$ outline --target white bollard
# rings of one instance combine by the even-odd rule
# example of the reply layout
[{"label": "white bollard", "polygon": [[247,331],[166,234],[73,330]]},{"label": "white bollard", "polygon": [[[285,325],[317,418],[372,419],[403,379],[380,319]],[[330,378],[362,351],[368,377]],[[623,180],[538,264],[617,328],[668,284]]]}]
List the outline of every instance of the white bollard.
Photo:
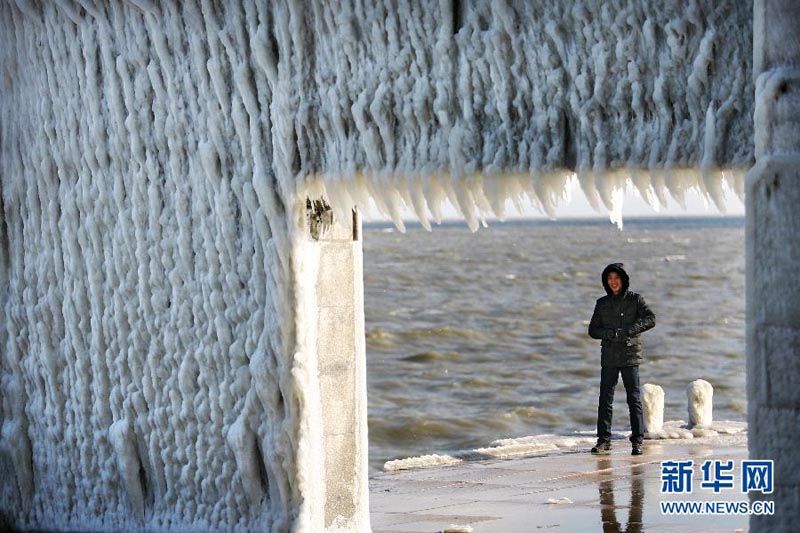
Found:
[{"label": "white bollard", "polygon": [[710,429],[712,424],[713,387],[710,383],[702,379],[698,379],[690,383],[687,388],[688,408],[689,421],[688,426],[690,429],[695,428]]},{"label": "white bollard", "polygon": [[663,387],[648,383],[642,386],[642,401],[644,424],[644,430],[646,434],[655,434],[663,431],[664,413],[664,399],[665,395]]}]

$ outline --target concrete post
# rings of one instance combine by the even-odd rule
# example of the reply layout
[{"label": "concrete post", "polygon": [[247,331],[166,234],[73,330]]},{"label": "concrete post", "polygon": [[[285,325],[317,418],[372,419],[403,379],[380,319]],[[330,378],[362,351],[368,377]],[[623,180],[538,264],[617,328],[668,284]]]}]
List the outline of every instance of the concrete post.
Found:
[{"label": "concrete post", "polygon": [[800,510],[800,389],[797,384],[800,377],[800,219],[797,209],[800,204],[800,42],[797,32],[800,27],[800,3],[793,0],[755,0],[754,5],[754,72],[756,88],[755,111],[755,165],[747,177],[746,203],[747,361],[748,421],[748,444],[750,459],[774,459],[774,492],[766,496],[751,492],[751,500],[762,499],[775,501],[775,514],[771,516],[752,516],[749,523],[752,531],[796,531]]},{"label": "concrete post", "polygon": [[318,309],[317,337],[318,367],[322,411],[325,476],[325,530],[369,531],[368,484],[367,402],[364,321],[361,222],[356,210],[348,220],[335,220],[331,208],[320,202],[314,202],[310,211],[309,238],[317,241],[320,247],[319,266],[316,289]]}]

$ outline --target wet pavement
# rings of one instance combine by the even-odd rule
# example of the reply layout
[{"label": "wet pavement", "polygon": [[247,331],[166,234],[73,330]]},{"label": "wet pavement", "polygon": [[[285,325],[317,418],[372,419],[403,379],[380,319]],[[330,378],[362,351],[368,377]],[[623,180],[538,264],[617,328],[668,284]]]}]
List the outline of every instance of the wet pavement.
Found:
[{"label": "wet pavement", "polygon": [[[746,497],[737,490],[727,490],[716,496],[711,489],[700,489],[700,464],[706,459],[734,460],[737,467],[742,459],[747,459],[746,434],[708,439],[646,441],[643,456],[631,456],[628,442],[615,441],[611,455],[593,456],[583,449],[515,459],[466,462],[460,465],[373,475],[370,480],[370,502],[372,529],[376,533],[423,532],[443,531],[454,525],[465,527],[462,531],[511,533],[544,530],[627,532],[656,531],[745,531],[748,525],[747,516],[694,515],[680,516],[662,514],[659,502],[671,500],[746,501]],[[689,495],[674,496],[661,494],[661,460],[694,459],[694,492]]]}]

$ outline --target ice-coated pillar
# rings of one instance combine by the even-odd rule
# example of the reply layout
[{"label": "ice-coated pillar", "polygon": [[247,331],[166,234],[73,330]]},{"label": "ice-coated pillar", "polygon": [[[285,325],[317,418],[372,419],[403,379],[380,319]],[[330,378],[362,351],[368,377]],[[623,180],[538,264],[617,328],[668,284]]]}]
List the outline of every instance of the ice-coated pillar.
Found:
[{"label": "ice-coated pillar", "polygon": [[713,388],[710,383],[701,379],[690,382],[686,390],[688,406],[688,428],[711,429],[713,412]]},{"label": "ice-coated pillar", "polygon": [[325,203],[315,201],[309,219],[309,238],[317,241],[320,248],[318,275],[316,289],[318,312],[317,344],[325,475],[325,528],[351,531],[369,531],[367,463],[368,459],[366,370],[365,351],[361,225],[357,210],[346,220],[339,220]]},{"label": "ice-coated pillar", "polygon": [[800,379],[800,235],[800,218],[797,211],[800,200],[800,41],[796,32],[800,24],[800,3],[790,0],[755,0],[754,5],[755,163],[746,180],[746,316],[748,423],[748,443],[750,459],[774,459],[774,493],[767,495],[750,492],[750,499],[774,500],[776,512],[771,516],[750,516],[751,531],[796,531],[800,507],[800,390],[797,384]]},{"label": "ice-coated pillar", "polygon": [[664,398],[665,396],[663,388],[654,384],[646,383],[642,388],[642,402],[646,436],[653,436],[663,430],[664,408]]}]

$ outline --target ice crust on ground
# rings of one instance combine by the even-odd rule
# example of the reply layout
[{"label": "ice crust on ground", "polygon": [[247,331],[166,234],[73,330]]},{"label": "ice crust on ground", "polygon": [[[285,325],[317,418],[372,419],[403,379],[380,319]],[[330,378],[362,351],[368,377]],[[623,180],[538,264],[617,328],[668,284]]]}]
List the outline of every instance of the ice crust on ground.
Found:
[{"label": "ice crust on ground", "polygon": [[715,421],[707,427],[701,427],[693,426],[684,420],[666,422],[660,431],[648,432],[645,433],[645,439],[673,439],[714,437],[720,435],[734,435],[746,432],[747,426],[745,422],[729,421]]},{"label": "ice crust on ground", "polygon": [[551,504],[559,505],[575,503],[569,498],[567,497],[559,497],[557,498],[548,498],[546,502],[546,503]]},{"label": "ice crust on ground", "polygon": [[723,178],[742,196],[741,172],[753,163],[750,2],[629,3],[613,7],[589,0],[566,2],[256,2],[252,0],[159,2],[1,0],[0,5],[0,307],[4,317],[0,335],[0,509],[17,527],[93,529],[248,529],[321,531],[323,473],[315,344],[314,250],[304,234],[305,196],[324,195],[340,215],[371,200],[401,228],[400,209],[410,205],[425,225],[438,219],[445,199],[458,207],[473,230],[487,215],[503,216],[505,203],[530,201],[549,214],[574,178],[592,203],[621,224],[620,187],[629,180],[654,207],[694,186],[723,208]]},{"label": "ice crust on ground", "polygon": [[449,524],[441,533],[472,533],[473,529],[471,525],[465,525]]},{"label": "ice crust on ground", "polygon": [[[595,432],[590,430],[577,431],[572,435],[543,434],[531,436],[494,440],[489,447],[457,451],[446,454],[433,454],[387,461],[383,467],[383,471],[394,471],[455,465],[467,461],[494,459],[508,459],[540,453],[556,452],[577,447],[588,447],[596,442]],[[710,429],[688,429],[687,422],[680,420],[665,422],[661,431],[645,434],[645,439],[707,439],[711,444],[714,437],[744,434],[747,430],[747,423],[738,421],[715,421]],[[626,440],[631,433],[612,432],[612,439]]]}]

